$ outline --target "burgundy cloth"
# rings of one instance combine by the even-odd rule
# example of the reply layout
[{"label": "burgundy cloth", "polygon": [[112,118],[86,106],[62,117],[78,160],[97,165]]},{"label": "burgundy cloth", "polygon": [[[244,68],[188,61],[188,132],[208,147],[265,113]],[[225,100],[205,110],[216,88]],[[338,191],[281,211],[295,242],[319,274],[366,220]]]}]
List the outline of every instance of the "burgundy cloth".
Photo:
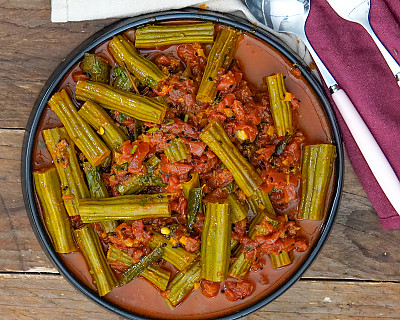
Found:
[{"label": "burgundy cloth", "polygon": [[[339,17],[325,0],[311,0],[311,10],[306,27],[306,32],[310,42],[338,83],[346,92],[370,129],[399,178],[400,176],[400,90],[391,71],[371,38],[361,25],[347,21]],[[339,113],[335,107],[341,129],[347,154],[357,175],[376,211],[379,216],[383,229],[400,229],[400,218],[382,191],[369,168]],[[394,58],[400,63],[400,0],[371,0],[370,21],[372,28]]]}]

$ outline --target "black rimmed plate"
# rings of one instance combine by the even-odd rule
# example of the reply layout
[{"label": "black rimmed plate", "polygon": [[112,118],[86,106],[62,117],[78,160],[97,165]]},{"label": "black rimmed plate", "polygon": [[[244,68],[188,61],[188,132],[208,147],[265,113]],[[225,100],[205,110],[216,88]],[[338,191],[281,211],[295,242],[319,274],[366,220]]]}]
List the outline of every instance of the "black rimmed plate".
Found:
[{"label": "black rimmed plate", "polygon": [[[272,301],[290,287],[294,282],[298,280],[318,254],[328,235],[333,223],[338,207],[343,181],[343,153],[342,142],[336,119],[328,98],[319,83],[311,74],[309,70],[295,54],[287,48],[274,36],[244,20],[231,15],[188,9],[189,10],[171,11],[160,14],[150,14],[122,20],[111,25],[98,32],[80,45],[59,65],[47,82],[40,94],[32,111],[25,136],[22,159],[22,172],[23,192],[25,203],[32,226],[38,239],[47,255],[63,276],[84,294],[103,307],[129,319],[156,319],[124,309],[103,297],[99,297],[96,292],[82,282],[76,275],[72,273],[64,262],[54,250],[50,239],[41,220],[40,214],[36,205],[32,175],[34,145],[40,120],[50,97],[57,90],[57,86],[71,69],[75,65],[83,58],[84,53],[93,49],[104,41],[119,33],[131,28],[135,28],[147,24],[167,21],[188,20],[201,20],[224,24],[246,32],[260,39],[277,50],[290,64],[295,64],[314,93],[323,109],[332,134],[332,142],[337,148],[337,156],[331,200],[328,209],[328,215],[320,230],[319,236],[312,247],[308,249],[308,255],[287,280],[272,292],[239,310],[223,316],[218,316],[218,319],[236,319],[256,310]],[[178,314],[176,319],[180,319]]]}]

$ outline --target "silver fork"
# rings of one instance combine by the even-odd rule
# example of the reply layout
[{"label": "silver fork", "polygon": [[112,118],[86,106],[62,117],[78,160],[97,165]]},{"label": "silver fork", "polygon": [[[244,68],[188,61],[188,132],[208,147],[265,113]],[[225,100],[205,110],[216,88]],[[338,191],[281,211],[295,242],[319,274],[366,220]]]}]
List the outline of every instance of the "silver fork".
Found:
[{"label": "silver fork", "polygon": [[346,20],[357,23],[363,26],[364,28],[371,36],[394,75],[398,85],[400,86],[400,66],[392,56],[376,35],[371,26],[369,20],[370,0],[326,0],[329,4],[339,16]]}]

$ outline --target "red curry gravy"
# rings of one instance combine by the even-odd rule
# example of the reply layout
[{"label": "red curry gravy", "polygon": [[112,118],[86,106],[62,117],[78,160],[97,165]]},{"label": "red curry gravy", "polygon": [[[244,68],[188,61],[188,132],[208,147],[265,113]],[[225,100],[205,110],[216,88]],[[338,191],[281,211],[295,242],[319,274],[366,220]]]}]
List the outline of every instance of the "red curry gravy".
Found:
[{"label": "red curry gravy", "polygon": [[[275,290],[291,276],[309,255],[327,218],[325,213],[325,219],[321,221],[296,221],[302,229],[302,235],[309,240],[309,249],[304,252],[294,252],[294,262],[288,266],[274,270],[268,257],[264,257],[265,263],[263,269],[257,272],[250,272],[247,278],[256,284],[256,290],[250,297],[233,302],[226,299],[224,295],[220,293],[214,298],[208,298],[202,295],[201,289],[194,291],[176,308],[170,309],[158,291],[158,289],[141,277],[136,278],[131,282],[123,287],[117,288],[104,297],[111,302],[127,310],[146,316],[169,319],[202,319],[217,317],[238,311],[260,300]],[[285,77],[286,88],[301,101],[298,111],[298,126],[305,134],[309,143],[328,143],[332,141],[332,136],[328,122],[318,99],[304,79],[295,72],[295,67],[288,62],[278,51],[249,34],[245,34],[239,42],[235,57],[240,62],[245,79],[261,89],[263,85],[262,77],[281,71]],[[43,141],[40,132],[44,129],[62,125],[58,118],[48,107],[43,114],[38,131],[33,162],[33,170],[49,165],[52,161]],[[94,289],[86,264],[80,252],[59,255],[70,269],[80,280]],[[57,89],[65,88],[74,96],[74,84],[71,74],[80,69],[77,64],[66,76]],[[161,52],[176,55],[176,46],[170,46],[155,50],[138,50],[141,54],[150,58]],[[108,40],[96,48],[93,52],[110,61],[114,61],[107,49]],[[174,267],[166,263],[163,267],[176,272]],[[331,202],[328,196],[327,204]],[[291,206],[297,206],[297,202]]]}]

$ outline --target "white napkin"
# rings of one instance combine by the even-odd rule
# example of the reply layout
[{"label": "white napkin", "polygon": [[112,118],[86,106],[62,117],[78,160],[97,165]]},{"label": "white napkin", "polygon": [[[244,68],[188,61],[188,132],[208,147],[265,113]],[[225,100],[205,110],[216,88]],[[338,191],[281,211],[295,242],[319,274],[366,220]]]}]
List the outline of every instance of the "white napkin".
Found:
[{"label": "white napkin", "polygon": [[222,12],[229,12],[242,11],[245,15],[250,17],[254,22],[254,19],[240,0],[208,0],[204,1],[198,0],[51,0],[52,9],[51,18],[52,22],[58,22],[77,21],[98,19],[113,18],[129,17],[152,12],[157,12],[188,7],[199,7],[206,9]]},{"label": "white napkin", "polygon": [[51,21],[56,22],[79,21],[112,18],[116,18],[131,17],[152,12],[159,12],[174,9],[179,9],[187,7],[192,7],[225,13],[229,13],[247,18],[252,23],[266,29],[284,42],[285,44],[299,55],[308,66],[312,62],[311,58],[305,47],[295,36],[287,34],[277,33],[267,27],[260,25],[241,0],[148,0],[51,0]]}]

